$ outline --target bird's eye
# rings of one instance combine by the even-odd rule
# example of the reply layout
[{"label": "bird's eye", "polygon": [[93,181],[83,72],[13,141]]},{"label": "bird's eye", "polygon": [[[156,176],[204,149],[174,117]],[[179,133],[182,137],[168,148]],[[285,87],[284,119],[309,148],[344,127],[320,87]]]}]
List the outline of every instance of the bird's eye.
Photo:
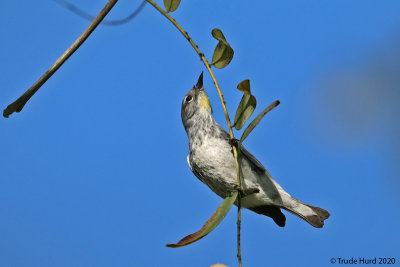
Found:
[{"label": "bird's eye", "polygon": [[186,102],[187,103],[188,103],[193,99],[192,96],[187,96],[185,100]]}]

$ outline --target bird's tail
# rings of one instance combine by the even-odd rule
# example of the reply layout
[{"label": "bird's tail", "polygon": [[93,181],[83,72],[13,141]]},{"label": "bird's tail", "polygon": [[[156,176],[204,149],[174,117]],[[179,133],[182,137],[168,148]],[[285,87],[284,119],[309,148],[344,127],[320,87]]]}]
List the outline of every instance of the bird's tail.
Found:
[{"label": "bird's tail", "polygon": [[284,209],[296,215],[301,218],[307,222],[311,225],[317,228],[322,228],[324,224],[324,220],[329,218],[330,215],[329,212],[321,208],[312,206],[304,203],[296,199],[292,198],[292,200],[290,204],[289,205],[285,205]]}]

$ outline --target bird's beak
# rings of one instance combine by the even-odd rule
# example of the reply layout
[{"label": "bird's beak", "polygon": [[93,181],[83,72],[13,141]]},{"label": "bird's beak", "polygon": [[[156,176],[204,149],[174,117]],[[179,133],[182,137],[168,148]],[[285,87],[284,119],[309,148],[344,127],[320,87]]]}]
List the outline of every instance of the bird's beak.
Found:
[{"label": "bird's beak", "polygon": [[200,89],[203,87],[203,72],[202,72],[199,77],[197,84],[196,83],[195,88]]}]

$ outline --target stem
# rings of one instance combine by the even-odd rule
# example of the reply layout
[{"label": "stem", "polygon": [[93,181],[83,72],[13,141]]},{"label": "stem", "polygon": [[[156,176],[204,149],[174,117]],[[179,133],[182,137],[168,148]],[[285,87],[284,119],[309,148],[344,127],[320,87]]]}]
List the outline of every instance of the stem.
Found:
[{"label": "stem", "polygon": [[242,267],[241,248],[240,244],[241,230],[241,201],[240,194],[238,194],[238,207],[237,224],[237,255],[239,266],[240,267]]},{"label": "stem", "polygon": [[[194,49],[199,56],[209,72],[217,91],[222,105],[229,131],[230,137],[233,141],[234,137],[232,126],[226,106],[224,98],[218,83],[212,70],[210,65],[201,51],[191,38],[187,32],[165,11],[152,0],[145,0],[149,3],[155,8],[175,26],[188,41]],[[237,226],[238,224],[237,243],[238,252],[237,254],[240,267],[242,266],[241,258],[240,241],[240,235],[241,213],[241,197],[239,193],[238,198],[238,211]],[[233,154],[235,159],[237,175],[237,181],[239,190],[241,188],[240,167],[238,162],[239,152],[236,147],[232,145]]]},{"label": "stem", "polygon": [[215,85],[223,108],[226,120],[228,125],[230,137],[234,138],[233,132],[232,130],[232,126],[228,113],[223,96],[218,83],[212,70],[211,69],[210,65],[206,59],[204,55],[188,34],[169,14],[160,7],[152,0],[145,0],[149,3],[154,7],[173,24],[189,42],[194,49],[200,57],[207,69],[210,74]]},{"label": "stem", "polygon": [[3,116],[7,118],[14,112],[20,112],[29,100],[40,88],[65,62],[84,42],[96,28],[113,7],[119,0],[109,0],[105,6],[93,20],[83,33],[79,37],[57,60],[28,90],[21,96],[15,101],[9,105],[7,107],[3,112]]}]

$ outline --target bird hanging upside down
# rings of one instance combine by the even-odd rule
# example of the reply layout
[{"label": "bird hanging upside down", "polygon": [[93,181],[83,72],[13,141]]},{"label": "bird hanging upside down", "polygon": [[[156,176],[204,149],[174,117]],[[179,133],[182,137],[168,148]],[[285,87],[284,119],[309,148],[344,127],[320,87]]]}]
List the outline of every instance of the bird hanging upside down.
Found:
[{"label": "bird hanging upside down", "polygon": [[[237,190],[237,177],[235,160],[232,150],[232,141],[229,135],[215,120],[212,114],[212,109],[207,95],[203,87],[203,75],[201,74],[197,83],[185,96],[183,100],[181,114],[183,123],[189,139],[189,153],[187,160],[192,172],[213,191],[222,198],[226,198],[233,190]],[[323,227],[325,219],[329,218],[330,214],[324,209],[306,204],[294,198],[283,189],[271,176],[258,160],[242,146],[238,157],[241,168],[241,192],[252,192],[241,196],[241,206],[253,211],[270,217],[281,227],[285,226],[286,218],[281,209],[286,210],[296,215],[315,227],[319,228]]]}]

